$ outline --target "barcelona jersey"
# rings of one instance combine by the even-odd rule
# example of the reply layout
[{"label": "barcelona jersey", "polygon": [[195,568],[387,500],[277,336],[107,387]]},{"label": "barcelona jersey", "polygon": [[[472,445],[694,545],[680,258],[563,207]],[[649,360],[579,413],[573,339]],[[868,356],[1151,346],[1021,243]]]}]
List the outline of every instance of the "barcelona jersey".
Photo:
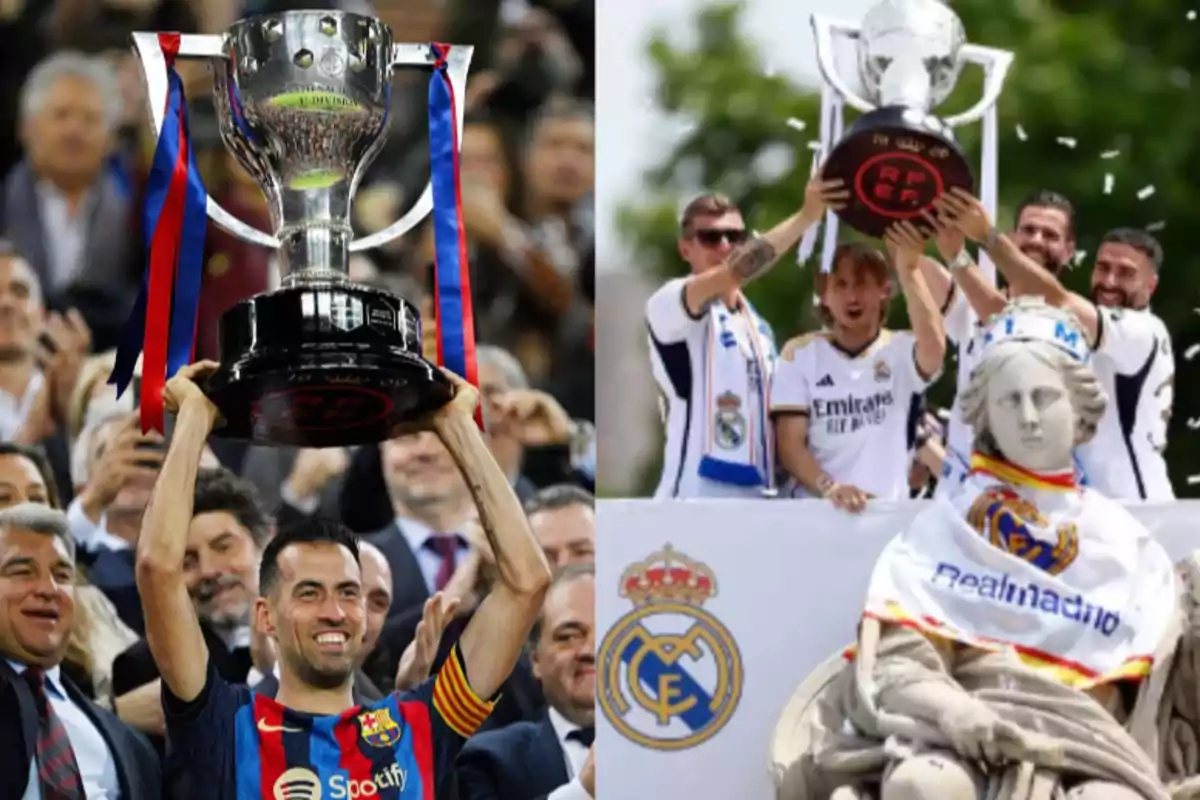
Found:
[{"label": "barcelona jersey", "polygon": [[253,693],[245,686],[227,684],[216,672],[210,660],[205,689],[190,703],[178,699],[163,685],[167,732],[171,747],[188,770],[198,798],[218,800],[347,800],[370,797],[379,800],[436,800],[450,785],[454,761],[464,742],[483,723],[493,705],[479,698],[470,687],[457,644],[437,675],[410,692],[395,693],[368,706],[354,706],[335,716],[316,716],[288,709],[271,698]]}]

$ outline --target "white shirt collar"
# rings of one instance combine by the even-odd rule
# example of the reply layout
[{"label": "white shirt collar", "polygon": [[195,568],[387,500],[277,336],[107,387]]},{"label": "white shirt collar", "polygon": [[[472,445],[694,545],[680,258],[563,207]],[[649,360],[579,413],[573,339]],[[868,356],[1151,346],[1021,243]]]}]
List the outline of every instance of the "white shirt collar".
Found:
[{"label": "white shirt collar", "polygon": [[214,631],[230,651],[242,648],[249,648],[251,641],[251,632],[249,626],[239,626],[232,629],[214,629]]},{"label": "white shirt collar", "polygon": [[549,707],[548,711],[550,720],[560,746],[565,746],[568,741],[567,737],[572,733],[580,728],[565,718],[562,714],[552,707]]},{"label": "white shirt collar", "polygon": [[[431,538],[440,535],[427,525],[413,518],[400,516],[396,518],[395,523],[405,538],[414,553],[419,553],[424,547],[426,542]],[[451,531],[446,533],[457,533],[457,531]]]},{"label": "white shirt collar", "polygon": [[[43,670],[46,679],[50,684],[52,689],[61,697],[67,697],[64,686],[62,685],[60,667],[57,665]],[[6,659],[7,664],[18,674],[23,674],[28,669],[29,665],[9,659]]]}]

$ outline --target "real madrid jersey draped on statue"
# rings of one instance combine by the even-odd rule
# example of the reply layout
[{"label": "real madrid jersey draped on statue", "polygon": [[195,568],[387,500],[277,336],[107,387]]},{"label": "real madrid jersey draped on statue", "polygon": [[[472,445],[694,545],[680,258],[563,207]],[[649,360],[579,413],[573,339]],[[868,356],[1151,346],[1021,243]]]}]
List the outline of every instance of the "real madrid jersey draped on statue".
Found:
[{"label": "real madrid jersey draped on statue", "polygon": [[1073,471],[1059,475],[1037,475],[1001,460],[975,455],[967,481],[952,499],[940,498],[887,546],[873,569],[865,614],[983,649],[1012,648],[1027,665],[1052,673],[1059,681],[1084,688],[1119,679],[1136,679],[1148,674],[1152,656],[1171,623],[1177,594],[1173,565],[1164,549],[1123,506],[1095,491],[1076,486]]},{"label": "real madrid jersey draped on statue", "polygon": [[686,307],[684,296],[686,277],[667,282],[648,301],[646,310],[653,373],[660,391],[666,436],[662,475],[655,498],[721,497],[759,497],[773,477],[773,436],[767,415],[769,384],[775,361],[775,345],[771,330],[742,295],[735,310],[718,300],[696,317]]},{"label": "real madrid jersey draped on statue", "polygon": [[[841,350],[826,332],[810,334],[787,346],[775,373],[771,397],[773,414],[801,413],[809,417],[808,448],[816,460],[835,482],[854,485],[874,497],[892,501],[908,497],[908,475],[920,394],[937,376],[927,380],[921,376],[915,360],[915,339],[910,332],[883,330],[866,349],[854,355]],[[804,490],[792,481],[789,487],[793,496],[804,496]]]}]

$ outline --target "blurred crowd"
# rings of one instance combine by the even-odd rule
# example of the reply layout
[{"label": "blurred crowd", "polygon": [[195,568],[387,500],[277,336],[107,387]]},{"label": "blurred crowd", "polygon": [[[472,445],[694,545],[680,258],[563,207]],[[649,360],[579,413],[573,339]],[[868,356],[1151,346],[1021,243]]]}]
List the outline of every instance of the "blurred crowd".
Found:
[{"label": "blurred crowd", "polygon": [[[593,218],[593,4],[587,0],[343,0],[0,0],[0,113],[12,123],[0,137],[0,507],[35,501],[66,510],[78,570],[72,613],[52,621],[71,628],[61,667],[73,701],[110,723],[139,731],[165,753],[156,668],[146,648],[133,562],[142,520],[168,441],[138,429],[135,388],[119,398],[108,382],[117,342],[143,277],[146,237],[140,209],[154,146],[140,66],[129,47],[131,30],[218,33],[244,16],[304,8],[333,8],[375,15],[391,25],[398,41],[474,44],[461,163],[480,378],[490,452],[510,478],[552,567],[592,563],[594,544]],[[278,525],[315,516],[335,518],[363,537],[371,651],[360,668],[364,697],[411,684],[434,671],[496,575],[464,478],[438,438],[425,432],[350,451],[255,447],[213,437],[197,489],[185,572],[213,661],[226,679],[271,691],[271,652],[251,631],[248,618],[257,587],[257,556]],[[544,617],[485,729],[560,730],[565,763],[531,765],[544,795],[578,777],[588,750],[565,733],[592,726],[591,605],[579,605],[576,592],[550,592]],[[428,181],[427,72],[395,76],[390,135],[356,196],[353,222],[360,236],[380,230],[404,213]],[[217,318],[239,299],[279,285],[272,252],[240,241],[209,223],[195,356],[217,360]],[[189,100],[192,140],[206,189],[235,216],[262,229],[270,227],[262,194],[220,142],[206,64],[180,66]],[[354,257],[351,277],[401,295],[422,310],[427,358],[436,353],[431,230],[422,227],[400,240]],[[0,530],[0,672],[25,661],[16,607],[31,585],[9,569]],[[482,758],[459,785],[463,799],[500,796]],[[427,600],[439,591],[458,600],[453,620],[430,620]],[[4,677],[0,674],[0,710],[7,710]],[[128,784],[108,796],[136,797]]]}]

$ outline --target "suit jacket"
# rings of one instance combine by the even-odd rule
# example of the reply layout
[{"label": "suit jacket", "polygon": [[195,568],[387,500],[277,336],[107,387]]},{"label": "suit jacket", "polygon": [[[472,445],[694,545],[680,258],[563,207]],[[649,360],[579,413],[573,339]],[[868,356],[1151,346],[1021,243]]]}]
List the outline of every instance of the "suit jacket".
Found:
[{"label": "suit jacket", "polygon": [[[382,699],[384,695],[371,679],[360,670],[356,670],[354,677],[353,694],[353,699],[356,704],[363,705],[368,705]],[[278,680],[273,671],[264,676],[261,681],[251,688],[255,692],[275,699],[279,686]]]},{"label": "suit jacket", "polygon": [[[112,672],[113,694],[117,697],[160,678],[161,674],[150,652],[147,642],[143,638],[114,659]],[[251,665],[248,650],[232,654],[223,640],[206,623],[201,622],[201,631],[208,649],[209,657],[219,674],[227,681],[234,684],[245,683]]]},{"label": "suit jacket", "polygon": [[136,216],[132,214],[131,201],[110,170],[103,171],[94,188],[97,198],[88,221],[85,249],[86,262],[72,278],[72,288],[65,297],[52,289],[50,260],[37,189],[38,177],[29,161],[21,161],[9,172],[0,201],[0,228],[19,254],[28,261],[41,283],[51,307],[77,306],[91,327],[97,351],[115,346],[136,294],[141,245]]},{"label": "suit jacket", "polygon": [[478,733],[467,741],[456,761],[456,776],[461,800],[532,800],[542,798],[569,781],[564,753],[547,714],[538,720],[516,723],[501,729]]},{"label": "suit jacket", "polygon": [[[0,798],[19,798],[26,791],[31,761],[34,757],[37,738],[38,717],[33,694],[23,678],[0,660]],[[64,675],[61,681],[69,697],[87,716],[102,736],[115,761],[122,800],[138,800],[162,797],[162,775],[158,757],[148,740],[109,712],[89,701]]]},{"label": "suit jacket", "polygon": [[382,551],[391,568],[393,580],[393,592],[392,601],[389,611],[389,619],[416,607],[419,608],[430,595],[427,585],[416,556],[407,539],[394,520],[389,526],[380,531],[363,537],[365,541],[372,543]]}]

